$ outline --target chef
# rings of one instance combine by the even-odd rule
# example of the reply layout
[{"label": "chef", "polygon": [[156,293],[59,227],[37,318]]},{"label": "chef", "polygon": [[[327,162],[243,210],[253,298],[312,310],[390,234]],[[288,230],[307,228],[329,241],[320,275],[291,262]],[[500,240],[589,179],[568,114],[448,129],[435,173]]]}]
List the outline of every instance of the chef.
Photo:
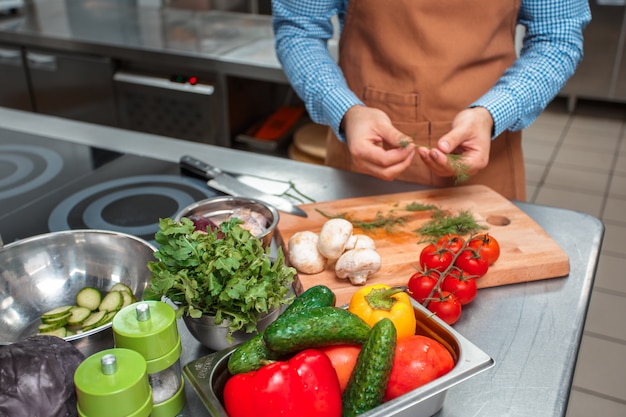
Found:
[{"label": "chef", "polygon": [[[461,173],[470,176],[464,184],[484,184],[510,199],[525,200],[525,175],[520,131],[529,125],[555,96],[574,72],[582,57],[582,31],[591,18],[587,0],[366,0],[274,0],[272,13],[277,55],[291,84],[304,102],[313,121],[330,126],[326,152],[326,163],[334,167],[362,172],[387,180],[397,179],[439,187],[455,185]],[[331,18],[337,14],[341,31],[338,64],[325,46],[334,33]],[[516,52],[515,37],[518,23],[526,27],[519,58]]]}]

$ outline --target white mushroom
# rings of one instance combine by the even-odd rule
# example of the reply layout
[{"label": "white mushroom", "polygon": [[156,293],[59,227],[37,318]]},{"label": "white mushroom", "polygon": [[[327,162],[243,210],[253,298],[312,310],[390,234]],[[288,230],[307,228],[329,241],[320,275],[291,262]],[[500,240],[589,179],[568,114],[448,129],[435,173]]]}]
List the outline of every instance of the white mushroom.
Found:
[{"label": "white mushroom", "polygon": [[349,240],[352,235],[353,227],[352,223],[347,220],[339,218],[327,220],[323,225],[319,235],[318,248],[320,253],[331,262],[337,260],[344,252]]},{"label": "white mushroom", "polygon": [[315,274],[321,272],[325,269],[326,259],[318,250],[318,242],[319,238],[317,234],[311,231],[302,231],[294,234],[290,239],[288,243],[289,253],[289,260],[291,264],[298,272],[306,274]]},{"label": "white mushroom", "polygon": [[376,246],[375,242],[370,236],[363,234],[353,234],[350,238],[346,246],[345,250],[349,250],[359,248],[365,248],[375,250]]},{"label": "white mushroom", "polygon": [[335,271],[338,278],[344,279],[349,278],[352,285],[364,285],[368,277],[381,269],[381,257],[375,250],[363,248],[347,250],[337,261],[335,267]]}]

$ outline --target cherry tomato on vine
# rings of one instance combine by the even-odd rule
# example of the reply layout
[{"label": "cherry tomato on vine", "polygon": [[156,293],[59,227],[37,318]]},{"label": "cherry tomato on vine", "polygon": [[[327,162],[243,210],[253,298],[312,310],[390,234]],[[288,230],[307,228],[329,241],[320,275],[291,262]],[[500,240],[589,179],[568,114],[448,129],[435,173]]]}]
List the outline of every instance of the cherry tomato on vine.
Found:
[{"label": "cherry tomato on vine", "polygon": [[409,295],[421,304],[426,300],[433,291],[433,290],[437,284],[440,274],[435,271],[431,271],[429,272],[416,272],[409,278],[407,286]]},{"label": "cherry tomato on vine", "polygon": [[446,234],[440,238],[437,242],[437,247],[444,248],[450,250],[454,254],[458,253],[463,247],[465,243],[465,239],[461,236],[454,234]]},{"label": "cherry tomato on vine", "polygon": [[461,304],[462,305],[466,305],[473,301],[477,294],[477,286],[475,280],[472,278],[465,277],[461,271],[454,269],[443,279],[442,290],[447,291],[455,295]]},{"label": "cherry tomato on vine", "polygon": [[446,291],[442,291],[437,298],[430,301],[427,306],[427,309],[438,316],[441,320],[450,325],[454,324],[460,318],[462,310],[462,305],[454,294]]},{"label": "cherry tomato on vine", "polygon": [[466,249],[459,253],[455,261],[455,265],[463,271],[467,275],[473,278],[479,278],[483,276],[487,273],[489,266],[487,259],[482,257],[478,252],[472,249]]},{"label": "cherry tomato on vine", "polygon": [[472,238],[468,244],[469,247],[479,252],[480,256],[487,259],[489,266],[496,262],[500,255],[500,246],[498,242],[492,235],[488,234],[481,234]]},{"label": "cherry tomato on vine", "polygon": [[435,270],[443,272],[447,267],[451,265],[454,257],[454,254],[450,251],[431,243],[424,247],[421,251],[419,261],[421,267],[425,270]]}]

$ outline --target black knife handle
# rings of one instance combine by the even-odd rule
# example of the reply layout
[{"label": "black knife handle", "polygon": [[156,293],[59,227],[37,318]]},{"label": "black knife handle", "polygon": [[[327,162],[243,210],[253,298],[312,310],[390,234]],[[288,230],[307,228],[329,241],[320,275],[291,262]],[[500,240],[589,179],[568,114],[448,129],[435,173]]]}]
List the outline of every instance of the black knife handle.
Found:
[{"label": "black knife handle", "polygon": [[193,157],[188,155],[185,155],[180,158],[180,167],[194,174],[199,175],[207,179],[212,179],[221,174],[223,172],[218,168],[210,165]]}]

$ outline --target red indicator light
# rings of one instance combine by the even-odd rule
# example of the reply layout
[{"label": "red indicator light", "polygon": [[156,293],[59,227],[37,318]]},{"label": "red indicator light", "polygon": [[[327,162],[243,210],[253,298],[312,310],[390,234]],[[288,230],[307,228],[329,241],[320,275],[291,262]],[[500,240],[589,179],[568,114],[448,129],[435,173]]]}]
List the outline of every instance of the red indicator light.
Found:
[{"label": "red indicator light", "polygon": [[191,85],[196,85],[198,82],[198,78],[194,76],[190,76],[188,79],[188,83]]}]

